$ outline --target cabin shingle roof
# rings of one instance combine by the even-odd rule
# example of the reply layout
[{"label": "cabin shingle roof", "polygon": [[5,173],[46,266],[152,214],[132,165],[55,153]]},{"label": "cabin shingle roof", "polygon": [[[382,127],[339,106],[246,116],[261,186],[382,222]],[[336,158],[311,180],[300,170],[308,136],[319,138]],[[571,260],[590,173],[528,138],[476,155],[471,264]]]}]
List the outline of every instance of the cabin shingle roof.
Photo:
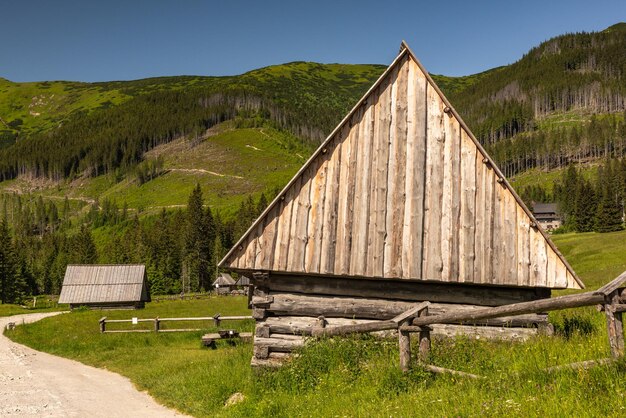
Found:
[{"label": "cabin shingle roof", "polygon": [[68,265],[66,271],[62,289],[59,299],[59,303],[81,304],[98,303],[135,302],[149,301],[145,280],[145,265]]}]

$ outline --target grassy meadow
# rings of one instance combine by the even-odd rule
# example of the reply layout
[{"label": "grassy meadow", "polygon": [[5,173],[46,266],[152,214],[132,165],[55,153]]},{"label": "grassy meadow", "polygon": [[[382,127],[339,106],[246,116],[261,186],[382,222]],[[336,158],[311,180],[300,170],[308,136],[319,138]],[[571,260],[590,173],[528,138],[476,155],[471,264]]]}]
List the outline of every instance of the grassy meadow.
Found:
[{"label": "grassy meadow", "polygon": [[[592,307],[553,312],[549,315],[557,330],[554,337],[538,337],[524,343],[487,341],[469,338],[433,340],[431,364],[485,376],[480,380],[430,374],[417,367],[407,374],[400,373],[397,340],[378,340],[368,336],[326,339],[310,344],[288,365],[276,371],[252,371],[249,364],[252,353],[251,344],[229,345],[221,341],[214,351],[200,345],[201,332],[154,334],[99,334],[97,321],[103,314],[111,318],[193,316],[240,314],[247,313],[245,297],[216,297],[206,300],[151,302],[144,311],[117,311],[105,312],[77,311],[7,331],[10,338],[34,348],[114,371],[129,377],[140,390],[146,390],[160,402],[194,416],[277,416],[532,416],[622,416],[626,415],[625,361],[586,370],[547,372],[543,368],[578,361],[605,358],[610,355],[603,316]],[[555,242],[591,290],[609,281],[626,269],[626,231],[609,234],[567,234],[554,236]],[[244,395],[244,401],[231,406],[224,405],[236,391]],[[242,330],[252,330],[253,322],[249,321],[236,325]],[[208,323],[206,331],[215,330]]]}]

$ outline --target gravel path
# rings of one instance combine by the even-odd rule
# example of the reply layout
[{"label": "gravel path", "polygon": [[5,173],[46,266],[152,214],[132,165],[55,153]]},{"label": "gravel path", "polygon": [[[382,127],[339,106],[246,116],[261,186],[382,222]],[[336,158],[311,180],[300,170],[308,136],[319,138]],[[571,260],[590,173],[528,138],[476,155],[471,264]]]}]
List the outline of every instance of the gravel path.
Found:
[{"label": "gravel path", "polygon": [[54,417],[182,417],[185,416],[158,404],[145,393],[137,391],[128,379],[112,372],[84,365],[78,362],[43,353],[13,342],[1,334],[5,329],[8,322],[13,322],[18,325],[36,321],[60,312],[27,314],[0,318],[0,417],[21,416]]}]

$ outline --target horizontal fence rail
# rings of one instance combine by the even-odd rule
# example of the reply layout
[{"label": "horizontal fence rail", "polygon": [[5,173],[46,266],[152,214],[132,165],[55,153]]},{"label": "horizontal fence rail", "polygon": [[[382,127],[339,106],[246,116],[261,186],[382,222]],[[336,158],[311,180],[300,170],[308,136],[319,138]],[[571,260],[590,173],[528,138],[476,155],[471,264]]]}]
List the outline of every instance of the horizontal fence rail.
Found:
[{"label": "horizontal fence rail", "polygon": [[[203,321],[213,321],[214,326],[219,327],[222,321],[236,321],[252,319],[252,316],[222,316],[219,314],[211,317],[191,317],[169,318],[143,318],[121,319],[108,319],[104,317],[99,320],[100,330],[101,333],[128,333],[151,332],[180,332],[199,331],[203,328],[191,328],[161,329],[161,324],[164,322]],[[122,323],[130,323],[135,325],[141,323],[145,323],[149,322],[154,324],[153,329],[131,329],[107,330],[107,324]]]}]

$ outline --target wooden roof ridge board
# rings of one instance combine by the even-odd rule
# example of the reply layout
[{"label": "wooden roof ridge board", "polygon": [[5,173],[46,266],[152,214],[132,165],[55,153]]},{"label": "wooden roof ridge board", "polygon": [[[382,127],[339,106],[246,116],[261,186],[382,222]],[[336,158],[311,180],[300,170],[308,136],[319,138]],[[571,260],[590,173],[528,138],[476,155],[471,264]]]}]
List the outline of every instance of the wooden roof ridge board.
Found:
[{"label": "wooden roof ridge board", "polygon": [[[586,287],[545,232],[537,222],[535,217],[515,191],[498,167],[439,88],[407,44],[403,40],[399,54],[373,85],[355,105],[317,149],[283,189],[230,250],[220,262],[220,266],[237,270],[247,270],[231,264],[231,258],[237,255],[237,252],[245,251],[244,244],[250,239],[254,240],[253,234],[262,235],[258,232],[271,211],[278,206],[290,190],[314,165],[332,141],[336,140],[348,123],[352,126],[353,117],[358,114],[362,116],[361,106],[367,103],[370,96],[374,96],[378,88],[393,74],[397,75],[396,67],[401,66],[406,56],[415,63],[424,77],[428,86],[432,88],[440,100],[445,106],[444,112],[455,119],[459,126],[460,130],[464,132],[482,156],[483,162],[493,169],[494,174],[500,185],[508,190],[516,204],[528,217],[533,224],[531,228],[540,234],[549,249],[563,265],[573,280],[566,279],[566,287],[581,288]],[[343,141],[348,141],[347,136]]]}]

